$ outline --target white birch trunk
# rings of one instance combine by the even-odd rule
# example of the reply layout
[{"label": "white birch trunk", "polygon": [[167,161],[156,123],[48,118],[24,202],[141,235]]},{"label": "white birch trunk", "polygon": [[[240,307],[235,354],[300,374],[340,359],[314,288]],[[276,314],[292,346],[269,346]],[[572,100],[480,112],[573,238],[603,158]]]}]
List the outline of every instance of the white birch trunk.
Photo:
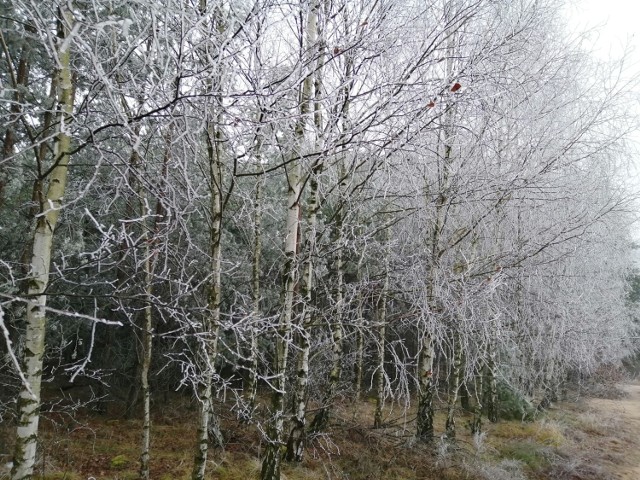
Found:
[{"label": "white birch trunk", "polygon": [[70,43],[68,39],[74,23],[73,15],[66,4],[59,7],[60,17],[58,25],[58,52],[59,70],[57,76],[57,95],[59,108],[57,137],[53,147],[55,165],[51,172],[46,196],[40,195],[40,211],[34,233],[28,285],[29,300],[26,311],[26,327],[24,349],[22,362],[26,383],[23,384],[18,397],[18,422],[11,475],[12,480],[31,479],[35,464],[41,396],[41,386],[45,341],[47,296],[45,292],[48,285],[54,233],[66,188],[71,140],[67,132],[72,113],[74,91],[71,78],[70,59]]},{"label": "white birch trunk", "polygon": [[[319,176],[323,168],[323,161],[319,160],[311,171],[309,180],[310,188],[308,204],[306,258],[302,282],[302,295],[304,299],[304,305],[299,337],[300,341],[297,370],[297,380],[294,395],[294,401],[293,424],[288,442],[286,457],[288,461],[302,462],[307,435],[306,426],[306,412],[309,376],[309,361],[311,341],[312,303],[314,288],[313,280],[314,272],[313,258],[316,250],[316,238],[317,214],[319,206],[318,194],[319,188]],[[318,44],[318,54],[317,67],[313,75],[314,83],[314,121],[316,140],[316,145],[323,128],[323,119],[321,107],[322,87],[322,69],[324,65],[324,46],[322,38],[315,40],[319,33],[318,22],[318,15],[316,12],[315,26],[316,30],[309,33],[309,45]],[[318,11],[319,3],[312,7]]]},{"label": "white birch trunk", "polygon": [[151,419],[150,405],[151,391],[149,381],[149,377],[152,355],[152,308],[151,304],[152,288],[152,276],[151,255],[148,238],[146,240],[144,269],[145,267],[146,299],[146,304],[144,308],[144,321],[142,331],[143,354],[141,374],[141,383],[143,399],[142,450],[140,460],[140,478],[144,480],[149,480],[150,441]]},{"label": "white birch trunk", "polygon": [[460,385],[460,376],[462,360],[462,355],[460,342],[457,333],[452,343],[453,352],[452,353],[452,362],[449,383],[449,387],[447,411],[447,415],[445,425],[445,433],[447,438],[452,439],[456,437],[455,411]]},{"label": "white birch trunk", "polygon": [[[197,445],[192,473],[192,480],[204,480],[206,468],[209,444],[213,442],[222,447],[223,439],[219,427],[219,422],[213,409],[213,384],[220,326],[222,231],[223,199],[223,170],[222,147],[223,137],[220,128],[222,121],[222,99],[213,95],[214,104],[208,107],[214,110],[213,119],[207,118],[206,137],[209,172],[210,210],[210,232],[211,278],[209,287],[208,316],[203,320],[201,342],[200,362],[202,379],[198,395],[200,402],[200,408],[197,433]],[[221,4],[215,4],[212,21],[216,33],[220,38],[227,28]],[[222,71],[218,70],[208,86],[211,92],[218,90],[222,81]],[[200,11],[204,16],[207,12],[207,0],[200,0]]]},{"label": "white birch trunk", "polygon": [[[451,135],[449,127],[453,119],[453,105],[448,105],[444,126],[440,132],[443,149],[442,164],[439,172],[437,197],[435,201],[435,217],[431,232],[431,237],[428,242],[429,260],[430,264],[426,281],[426,297],[427,313],[433,316],[439,309],[438,302],[435,296],[436,292],[436,270],[440,261],[441,252],[440,245],[442,232],[444,228],[447,208],[447,196],[450,180],[450,170],[452,158]],[[433,422],[434,418],[433,399],[433,359],[434,355],[433,334],[427,325],[421,341],[421,351],[419,352],[418,381],[419,394],[416,437],[421,441],[430,442],[433,438]],[[448,75],[452,68],[450,64],[446,67]],[[427,188],[425,201],[430,202]]]},{"label": "white birch trunk", "polygon": [[310,430],[314,434],[326,429],[330,418],[331,406],[342,375],[343,339],[344,293],[343,224],[344,212],[341,210],[345,208],[343,201],[346,195],[346,170],[344,166],[344,158],[340,159],[339,170],[340,179],[339,191],[341,200],[336,217],[334,229],[335,234],[334,244],[337,248],[334,259],[334,266],[336,273],[336,294],[335,298],[336,310],[335,317],[331,323],[332,345],[331,366],[327,390],[324,396],[322,406],[314,418]]},{"label": "white birch trunk", "polygon": [[[302,168],[300,159],[295,158],[300,155],[304,140],[307,118],[311,110],[310,106],[312,98],[313,74],[309,72],[303,80],[300,96],[300,116],[296,124],[294,135],[294,159],[287,168],[287,179],[288,185],[286,226],[284,248],[285,258],[283,268],[283,294],[282,311],[279,319],[274,362],[275,387],[272,399],[273,417],[267,431],[268,439],[261,470],[261,480],[279,480],[282,456],[281,451],[282,447],[286,447],[284,431],[286,383],[286,374],[289,346],[291,339],[294,297],[297,278],[297,258],[298,236],[300,224],[300,199],[302,192]],[[318,4],[314,3],[309,9],[305,31],[305,43],[309,53],[316,42]]]},{"label": "white birch trunk", "polygon": [[[257,320],[261,314],[260,304],[261,296],[260,267],[262,251],[262,203],[264,178],[261,175],[256,182],[254,202],[254,223],[253,228],[254,232],[253,245],[252,274],[252,321]],[[250,420],[254,412],[257,390],[258,368],[258,341],[255,327],[251,324],[249,333],[250,341],[247,364],[248,371],[247,378],[243,392],[245,399],[245,411],[243,414],[245,422]],[[257,167],[261,168],[261,158],[260,153],[262,140],[259,133],[256,148]]]},{"label": "white birch trunk", "polygon": [[285,261],[283,271],[283,309],[280,316],[275,344],[274,372],[276,376],[272,400],[273,416],[268,432],[269,437],[262,465],[261,480],[279,480],[280,476],[281,456],[281,449],[284,444],[284,426],[287,358],[291,334],[291,326],[296,279],[296,262],[298,238],[300,183],[300,164],[298,160],[291,164],[287,177],[289,184],[288,192],[285,245]]},{"label": "white birch trunk", "polygon": [[[357,301],[356,336],[356,347],[354,371],[354,379],[355,399],[357,403],[362,398],[362,388],[364,368],[364,311],[362,294],[359,290]],[[358,279],[360,279],[360,267],[358,267]]]},{"label": "white birch trunk", "polygon": [[364,333],[365,329],[364,308],[364,297],[362,285],[362,263],[364,250],[356,266],[356,277],[358,285],[356,323],[356,346],[354,370],[354,377],[355,399],[357,403],[362,398],[362,388],[364,373],[364,350],[365,340]]},{"label": "white birch trunk", "polygon": [[301,293],[305,303],[300,326],[296,375],[296,383],[294,392],[292,425],[287,444],[286,461],[302,462],[306,437],[306,415],[307,393],[309,374],[310,337],[311,307],[313,288],[313,262],[312,258],[315,250],[315,243],[318,196],[318,183],[317,178],[314,174],[309,182],[310,186],[308,209],[308,225],[307,252],[302,279]]},{"label": "white birch trunk", "polygon": [[[376,309],[377,337],[377,352],[375,377],[376,405],[374,415],[374,428],[381,428],[383,416],[382,410],[384,403],[385,377],[385,361],[386,339],[386,310],[387,298],[389,287],[389,268],[390,246],[390,228],[388,225],[385,229],[384,277],[382,288],[380,292]],[[385,222],[388,217],[385,216]]]},{"label": "white birch trunk", "polygon": [[488,358],[486,368],[487,382],[487,397],[486,401],[487,407],[487,416],[490,422],[497,423],[499,416],[499,407],[497,386],[496,369],[495,363],[496,355],[494,345],[489,345]]},{"label": "white birch trunk", "polygon": [[[339,181],[338,190],[339,196],[338,207],[333,228],[334,234],[334,244],[337,248],[334,259],[334,263],[336,274],[336,296],[335,300],[336,310],[335,317],[331,323],[332,343],[332,350],[331,367],[328,385],[321,408],[314,418],[311,428],[312,433],[320,432],[327,427],[330,417],[332,403],[342,376],[343,342],[344,331],[343,326],[344,318],[344,248],[343,243],[344,231],[343,226],[347,204],[347,190],[348,174],[345,166],[346,156],[346,147],[343,147],[339,160],[338,169]],[[353,58],[347,53],[345,63],[345,85],[341,91],[342,106],[340,115],[341,127],[341,143],[346,143],[346,136],[348,132],[349,113],[351,98],[352,70]],[[319,88],[315,95],[321,94],[321,88]]]},{"label": "white birch trunk", "polygon": [[[153,279],[155,268],[155,253],[151,247],[151,242],[157,238],[159,231],[159,224],[166,213],[159,198],[156,204],[156,214],[151,232],[146,218],[151,214],[145,191],[141,188],[140,195],[142,202],[144,220],[143,225],[144,230],[143,239],[145,246],[145,260],[144,264],[145,276],[145,295],[144,320],[142,328],[142,342],[143,350],[141,370],[141,383],[143,398],[143,407],[142,448],[140,460],[140,477],[144,480],[148,480],[150,476],[150,452],[151,430],[151,391],[149,379],[153,350],[153,319],[152,312],[153,290]],[[162,173],[166,183],[171,151],[172,129],[167,136],[167,145],[163,160]]]},{"label": "white birch trunk", "polygon": [[[434,353],[433,336],[430,328],[427,324],[420,343],[418,366],[418,397],[417,428],[416,435],[417,439],[423,442],[432,442],[434,434],[434,416],[433,399],[434,395],[433,368]],[[430,259],[431,264],[427,273],[425,295],[428,315],[434,315],[438,309],[435,297],[435,271],[439,256],[439,245],[442,226],[443,207],[445,199],[440,194],[436,206],[436,218],[432,229],[430,243]],[[447,153],[451,150],[447,149]]]},{"label": "white birch trunk", "polygon": [[217,444],[221,444],[222,438],[217,419],[213,410],[213,400],[212,396],[220,321],[221,283],[221,252],[222,216],[222,171],[221,132],[211,123],[207,130],[208,151],[209,155],[211,203],[210,207],[211,217],[210,237],[211,247],[211,264],[212,276],[209,294],[209,317],[203,321],[202,343],[203,347],[202,356],[202,383],[199,397],[201,404],[197,434],[198,441],[191,480],[204,480],[209,442],[213,439]]},{"label": "white birch trunk", "polygon": [[474,394],[475,393],[473,412],[473,416],[471,424],[471,433],[474,435],[480,434],[482,430],[483,388],[483,377],[482,372],[476,373],[475,382]]},{"label": "white birch trunk", "polygon": [[432,442],[434,434],[433,384],[433,361],[434,357],[433,338],[428,331],[422,338],[422,343],[419,356],[418,365],[418,385],[419,389],[418,394],[417,429],[416,435],[417,439],[423,442]]}]

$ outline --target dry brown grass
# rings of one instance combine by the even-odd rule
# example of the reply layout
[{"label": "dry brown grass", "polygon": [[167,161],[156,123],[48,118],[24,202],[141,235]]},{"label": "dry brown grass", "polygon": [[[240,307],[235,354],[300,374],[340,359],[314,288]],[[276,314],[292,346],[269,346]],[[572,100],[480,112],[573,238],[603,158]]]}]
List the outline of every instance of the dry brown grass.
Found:
[{"label": "dry brown grass", "polygon": [[[366,399],[358,404],[347,402],[337,407],[328,434],[318,436],[309,443],[304,461],[298,465],[283,465],[283,480],[349,479],[354,480],[523,480],[527,479],[594,480],[615,479],[614,472],[620,462],[636,461],[628,455],[630,446],[640,452],[640,443],[631,426],[586,404],[563,404],[535,422],[505,421],[494,425],[487,422],[484,435],[473,437],[465,426],[470,419],[462,411],[458,420],[458,433],[455,443],[437,439],[432,446],[415,443],[413,436],[415,411],[394,407],[387,410],[385,429],[372,430],[373,404]],[[36,479],[77,480],[93,477],[99,480],[127,480],[137,478],[141,421],[81,412],[73,418],[47,414],[42,422],[41,451]],[[152,434],[151,478],[159,480],[189,479],[195,440],[195,412],[187,400],[175,397],[155,411]],[[254,426],[239,423],[229,414],[222,420],[227,442],[225,451],[211,451],[208,478],[222,480],[248,480],[259,477],[261,440]],[[436,417],[436,431],[443,431],[443,414]]]}]

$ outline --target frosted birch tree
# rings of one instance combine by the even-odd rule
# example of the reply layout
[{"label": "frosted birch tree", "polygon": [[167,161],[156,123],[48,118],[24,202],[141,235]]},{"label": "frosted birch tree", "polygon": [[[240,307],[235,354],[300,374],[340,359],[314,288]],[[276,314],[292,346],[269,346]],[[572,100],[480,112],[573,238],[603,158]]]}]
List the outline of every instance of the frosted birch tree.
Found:
[{"label": "frosted birch tree", "polygon": [[74,102],[74,86],[72,82],[71,60],[73,39],[78,30],[75,24],[74,13],[68,5],[59,4],[55,19],[55,35],[49,30],[50,52],[58,66],[51,76],[51,98],[56,106],[50,116],[55,118],[49,121],[55,130],[52,155],[45,164],[40,157],[36,158],[39,181],[35,192],[39,207],[35,220],[27,294],[30,298],[26,310],[26,326],[22,364],[25,379],[19,395],[18,406],[19,416],[11,479],[31,479],[36,459],[43,360],[45,346],[47,290],[53,247],[53,236],[64,199],[71,148],[71,126]]},{"label": "frosted birch tree", "polygon": [[623,141],[631,128],[625,110],[627,84],[609,75],[611,67],[589,62],[575,39],[568,39],[556,18],[560,1],[445,0],[424,4],[402,0],[350,1],[163,2],[49,2],[35,8],[33,2],[0,2],[14,10],[2,16],[0,67],[3,154],[0,163],[0,318],[12,385],[20,389],[13,478],[31,478],[35,460],[42,374],[57,382],[88,376],[106,400],[126,400],[128,415],[142,413],[141,478],[152,478],[152,389],[187,390],[198,403],[198,429],[192,479],[206,478],[211,446],[223,443],[214,410],[230,410],[263,442],[262,479],[279,479],[282,460],[303,461],[305,448],[331,434],[343,398],[375,396],[374,436],[392,427],[386,419],[391,406],[417,404],[416,439],[427,442],[435,438],[435,407],[443,400],[446,437],[454,439],[460,400],[473,412],[473,433],[481,431],[482,415],[499,420],[498,390],[507,389],[535,408],[552,402],[568,372],[590,372],[630,351],[631,322],[624,304],[628,213],[633,203],[618,174],[624,168]]},{"label": "frosted birch tree", "polygon": [[301,68],[304,74],[299,93],[299,111],[292,136],[292,144],[288,150],[289,161],[285,167],[287,186],[287,208],[284,247],[284,262],[282,270],[282,306],[275,339],[274,366],[274,387],[272,402],[272,418],[267,432],[268,441],[262,465],[261,478],[265,480],[276,480],[280,478],[280,466],[282,458],[281,448],[285,445],[284,430],[287,363],[289,354],[289,344],[291,339],[295,292],[298,279],[298,234],[299,230],[301,199],[303,191],[303,178],[302,165],[300,157],[308,147],[308,124],[312,121],[313,77],[312,71],[317,45],[317,25],[319,4],[315,2],[304,5],[301,11],[303,20],[300,26],[302,52],[300,56]]}]

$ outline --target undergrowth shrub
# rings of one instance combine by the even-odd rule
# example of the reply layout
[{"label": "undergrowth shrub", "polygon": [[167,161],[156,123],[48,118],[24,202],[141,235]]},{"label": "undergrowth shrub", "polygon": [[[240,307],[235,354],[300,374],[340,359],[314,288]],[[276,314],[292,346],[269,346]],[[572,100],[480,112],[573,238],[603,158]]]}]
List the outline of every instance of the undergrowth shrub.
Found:
[{"label": "undergrowth shrub", "polygon": [[498,384],[499,413],[499,417],[504,420],[512,420],[531,421],[535,418],[536,410],[534,406],[521,394],[505,383],[502,382]]}]

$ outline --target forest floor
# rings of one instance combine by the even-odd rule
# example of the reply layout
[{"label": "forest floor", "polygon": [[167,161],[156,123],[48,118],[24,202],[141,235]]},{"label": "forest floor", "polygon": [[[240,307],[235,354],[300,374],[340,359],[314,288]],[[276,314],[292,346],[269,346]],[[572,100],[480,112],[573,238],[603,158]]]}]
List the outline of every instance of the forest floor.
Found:
[{"label": "forest floor", "polygon": [[[458,433],[455,443],[438,439],[430,446],[416,444],[413,437],[415,411],[392,406],[388,409],[385,428],[377,431],[371,428],[374,404],[368,400],[357,404],[345,402],[336,410],[330,432],[309,442],[305,459],[301,464],[283,466],[283,480],[322,479],[377,480],[389,479],[410,480],[640,480],[640,383],[630,383],[601,389],[597,399],[569,394],[569,400],[556,404],[532,423],[513,420],[484,425],[486,431],[480,436],[471,436],[467,427],[470,417],[461,411],[458,421]],[[40,449],[42,453],[34,480],[134,480],[137,476],[141,421],[122,418],[116,405],[111,405],[107,413],[78,412],[73,416],[62,414],[47,414],[43,416]],[[152,431],[151,476],[152,480],[177,480],[189,478],[195,439],[194,406],[178,396],[156,404]],[[258,476],[262,446],[254,425],[239,424],[231,411],[222,417],[223,428],[227,435],[225,450],[211,450],[208,478],[223,480],[249,480]],[[0,479],[8,479],[8,473],[1,469],[9,460],[11,429],[8,425],[0,425]],[[436,424],[436,431],[442,432],[444,419],[440,411]]]}]

